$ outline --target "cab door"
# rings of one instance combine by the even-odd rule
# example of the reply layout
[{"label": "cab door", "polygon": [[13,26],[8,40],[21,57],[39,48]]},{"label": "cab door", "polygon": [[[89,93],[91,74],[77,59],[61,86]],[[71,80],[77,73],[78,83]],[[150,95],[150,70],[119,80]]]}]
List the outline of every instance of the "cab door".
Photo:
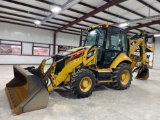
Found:
[{"label": "cab door", "polygon": [[103,66],[104,68],[108,68],[116,57],[122,52],[126,53],[127,55],[127,45],[126,32],[122,29],[117,27],[111,26],[110,26],[107,31],[107,38],[105,47],[105,51],[103,57]]}]

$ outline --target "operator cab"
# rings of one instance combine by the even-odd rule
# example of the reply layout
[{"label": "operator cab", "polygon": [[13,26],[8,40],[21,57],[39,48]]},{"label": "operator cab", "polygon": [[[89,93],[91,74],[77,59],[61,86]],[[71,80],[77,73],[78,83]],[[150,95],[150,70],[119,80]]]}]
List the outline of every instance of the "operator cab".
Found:
[{"label": "operator cab", "polygon": [[122,52],[125,52],[123,53],[128,54],[127,51],[128,47],[128,43],[126,37],[126,31],[120,28],[114,26],[106,25],[99,25],[101,26],[93,27],[92,29],[92,27],[88,29],[88,33],[85,40],[84,45],[85,46],[91,46],[96,45],[98,46],[97,59],[97,65],[101,68],[108,68],[116,57]]}]

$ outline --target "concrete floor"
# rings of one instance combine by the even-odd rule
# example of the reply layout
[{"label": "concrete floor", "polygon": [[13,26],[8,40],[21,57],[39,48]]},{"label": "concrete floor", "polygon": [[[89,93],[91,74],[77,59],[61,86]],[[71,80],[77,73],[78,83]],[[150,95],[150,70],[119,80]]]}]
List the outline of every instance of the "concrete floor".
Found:
[{"label": "concrete floor", "polygon": [[130,88],[126,90],[120,91],[115,90],[102,86],[97,88],[89,98],[82,99],[78,99],[72,94],[70,90],[61,89],[57,89],[50,95],[49,102],[47,108],[22,114],[14,117],[11,113],[9,104],[4,89],[6,83],[10,81],[13,77],[12,65],[0,65],[0,119],[3,120],[60,120],[160,120],[160,71],[156,70],[150,70],[150,76],[149,80],[145,81],[136,80],[134,79]]}]

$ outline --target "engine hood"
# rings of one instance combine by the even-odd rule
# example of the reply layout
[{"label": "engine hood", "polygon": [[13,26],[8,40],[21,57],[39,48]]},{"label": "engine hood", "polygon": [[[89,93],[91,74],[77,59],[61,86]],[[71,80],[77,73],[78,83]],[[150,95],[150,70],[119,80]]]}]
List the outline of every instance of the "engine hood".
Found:
[{"label": "engine hood", "polygon": [[79,50],[84,49],[91,47],[92,46],[86,46],[82,47],[79,47],[67,50],[66,51],[70,52],[74,52]]}]

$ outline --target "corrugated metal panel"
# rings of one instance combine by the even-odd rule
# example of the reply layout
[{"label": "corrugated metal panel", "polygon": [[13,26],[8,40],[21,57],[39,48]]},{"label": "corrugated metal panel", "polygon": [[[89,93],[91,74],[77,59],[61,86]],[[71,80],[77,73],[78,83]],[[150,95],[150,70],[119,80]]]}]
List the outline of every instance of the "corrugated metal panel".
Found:
[{"label": "corrugated metal panel", "polygon": [[150,26],[160,30],[160,25],[158,24],[154,24],[156,25],[152,25]]},{"label": "corrugated metal panel", "polygon": [[143,27],[138,29],[144,30],[144,29],[148,32],[152,32],[150,33],[154,32],[154,30],[146,27]]},{"label": "corrugated metal panel", "polygon": [[154,57],[153,62],[153,69],[160,69],[160,48],[159,50],[160,44],[160,38],[156,38],[155,43]]},{"label": "corrugated metal panel", "polygon": [[74,30],[80,32],[80,29],[73,28],[71,27],[66,28],[69,29]]},{"label": "corrugated metal panel", "polygon": [[[63,45],[74,46],[78,46],[79,44],[79,38],[80,40],[79,35],[69,35],[65,33],[57,33],[57,43],[55,44],[59,45]],[[70,31],[64,30],[67,32],[68,32]]]},{"label": "corrugated metal panel", "polygon": [[88,22],[82,21],[78,23],[83,24],[87,26],[92,26],[93,24]]},{"label": "corrugated metal panel", "polygon": [[[45,12],[41,10],[35,9],[30,7],[26,7],[26,6],[19,5],[14,3],[10,3],[11,2],[1,1],[1,5],[9,6],[9,7],[18,8],[19,9],[25,10],[31,12],[39,13],[39,14],[45,14]],[[45,5],[43,5],[43,8],[45,8],[45,9],[50,10],[50,8],[49,5],[47,5],[45,4]],[[42,8],[42,6],[37,6],[38,7]],[[22,1],[21,1],[22,2]],[[33,5],[34,5],[34,4]],[[36,5],[35,5],[36,6]]]},{"label": "corrugated metal panel", "polygon": [[83,29],[87,28],[80,25],[73,25],[74,27],[78,27],[82,29]]},{"label": "corrugated metal panel", "polygon": [[76,20],[74,19],[69,17],[65,17],[60,15],[58,15],[54,18],[58,18],[70,21]]},{"label": "corrugated metal panel", "polygon": [[143,18],[138,15],[134,14],[130,12],[126,12],[126,13],[122,15],[122,16],[132,20],[141,18]]},{"label": "corrugated metal panel", "polygon": [[54,22],[62,24],[67,24],[67,22],[57,20],[53,19],[48,20],[51,22]]},{"label": "corrugated metal panel", "polygon": [[[48,1],[51,3],[46,3],[42,1],[32,0],[13,0],[15,1],[40,8],[41,10],[35,9],[37,8],[28,7],[21,5],[10,2],[3,1],[2,0],[0,4],[3,5],[19,9],[20,10],[25,10],[24,12],[20,12],[15,10],[12,10],[0,7],[0,11],[3,11],[16,14],[18,15],[22,15],[27,17],[31,17],[37,19],[42,19],[45,17],[41,17],[38,15],[33,15],[34,13],[36,14],[37,13],[41,15],[47,16],[51,12],[44,11],[43,9],[50,11],[51,5],[53,3],[60,5],[64,4],[67,0],[46,0],[44,1]],[[69,17],[70,16],[72,16],[76,18],[83,16],[83,15],[76,12],[74,12],[71,10],[66,10],[62,12],[63,15],[58,15],[56,16],[55,20],[48,20],[53,22],[62,24],[63,25],[59,25],[53,24],[57,27],[62,27],[62,26],[67,24],[70,22],[74,21],[75,19]],[[97,8],[103,5],[108,2],[101,0],[82,0],[81,4],[83,3],[89,5],[87,8],[87,5],[85,6],[78,4],[75,5],[70,8],[80,11],[81,11],[87,14],[88,13],[94,10],[94,9],[89,7],[90,6]],[[146,16],[149,16],[149,8],[143,4],[135,0],[129,0],[119,4],[121,5],[136,12]],[[122,16],[129,19],[135,19],[142,18],[138,15],[136,15],[126,10],[116,6],[113,6],[108,9],[104,10],[113,13],[117,15]],[[125,20],[126,19],[119,18],[113,15],[107,14],[103,12],[101,12],[93,16],[97,16],[101,18],[111,20],[115,22],[124,22]],[[82,21],[79,23],[89,26],[96,24],[105,23],[108,21],[98,19],[93,17],[92,17],[85,19],[92,22],[93,23]],[[144,0],[145,2],[154,7],[160,10],[160,2],[159,2],[156,0]],[[32,22],[33,27],[34,25],[34,20],[33,20],[26,18],[19,17],[19,18],[12,15],[6,15],[1,13],[1,15],[9,17],[12,19],[13,18],[24,20]],[[160,14],[154,11],[154,10],[150,9],[150,15],[155,15]],[[145,26],[145,29],[150,31],[152,32],[156,30],[146,28]],[[48,25],[53,25],[49,23],[48,23],[45,24]],[[79,24],[79,27],[84,28],[84,26],[80,26]],[[159,29],[159,27],[155,26],[155,28]],[[69,16],[67,17],[67,16],[64,15],[67,15]],[[56,18],[57,18],[59,19],[56,20]],[[30,13],[33,12],[33,14]]]},{"label": "corrugated metal panel", "polygon": [[144,6],[135,10],[136,11],[141,14],[146,16],[150,16],[150,15],[154,16],[155,15],[159,15],[159,13],[151,9],[146,6]]},{"label": "corrugated metal panel", "polygon": [[106,23],[106,21],[94,18],[95,17],[90,17],[85,20],[88,20],[99,24]]},{"label": "corrugated metal panel", "polygon": [[53,32],[51,31],[43,30],[35,28],[27,27],[16,25],[4,23],[0,23],[0,38],[3,39],[7,39],[21,41],[35,42],[44,43],[53,43]]},{"label": "corrugated metal panel", "polygon": [[130,30],[131,32],[140,33],[138,30]]},{"label": "corrugated metal panel", "polygon": [[[159,8],[160,4],[160,2],[157,2],[157,0],[154,0],[154,4],[153,2],[152,5],[152,6],[159,10],[160,10],[160,6]],[[150,2],[148,0],[144,2]],[[152,0],[152,1],[153,1],[153,0]]]},{"label": "corrugated metal panel", "polygon": [[107,3],[108,2],[106,2],[103,0],[82,0],[82,2],[96,7],[99,7]]},{"label": "corrugated metal panel", "polygon": [[74,17],[78,17],[77,18],[84,16],[83,15],[78,13],[67,10],[66,10],[62,12],[63,14],[70,15]]},{"label": "corrugated metal panel", "polygon": [[132,10],[138,10],[136,9],[140,8],[144,7],[144,5],[140,3],[136,0],[128,0],[125,2],[119,4],[123,6],[124,6]]},{"label": "corrugated metal panel", "polygon": [[[12,10],[4,8],[0,8],[0,11],[10,13],[14,13],[15,14],[24,16],[29,17],[40,19],[45,18],[43,17],[38,16],[28,13],[21,12],[14,10]],[[43,15],[43,14],[42,13],[42,15]]]},{"label": "corrugated metal panel", "polygon": [[92,12],[90,11],[94,10],[88,7],[82,6],[84,5],[75,4],[77,5],[72,6],[71,8],[81,11],[87,13]]},{"label": "corrugated metal panel", "polygon": [[[125,14],[127,11],[116,6],[113,6],[108,9],[105,10],[116,14],[119,15]],[[118,12],[117,13],[117,11],[118,11]]]}]

